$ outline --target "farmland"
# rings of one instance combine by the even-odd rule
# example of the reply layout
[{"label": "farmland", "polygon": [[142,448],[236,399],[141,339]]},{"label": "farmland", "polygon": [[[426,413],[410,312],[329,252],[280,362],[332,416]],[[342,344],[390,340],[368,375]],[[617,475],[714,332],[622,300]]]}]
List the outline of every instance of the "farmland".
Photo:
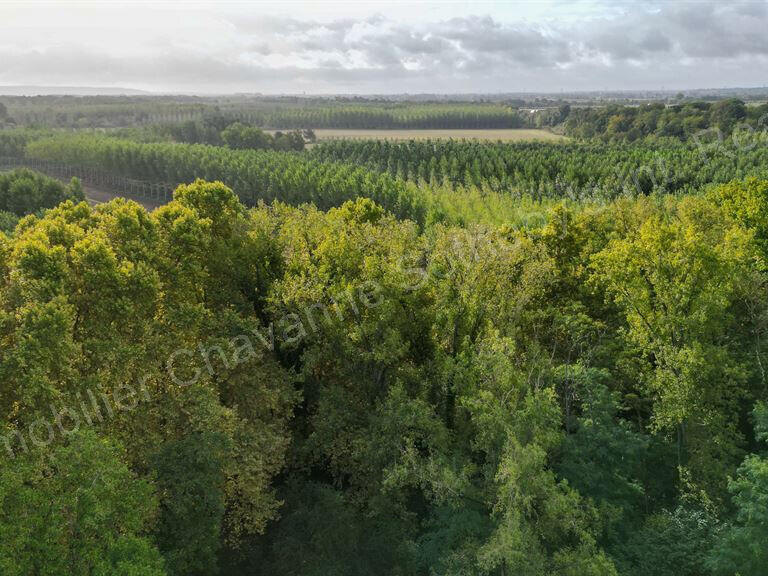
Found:
[{"label": "farmland", "polygon": [[380,130],[352,129],[314,129],[318,141],[331,140],[391,140],[395,141],[404,140],[455,139],[463,139],[487,141],[537,141],[554,142],[567,140],[567,138],[549,131],[538,129],[454,129]]}]

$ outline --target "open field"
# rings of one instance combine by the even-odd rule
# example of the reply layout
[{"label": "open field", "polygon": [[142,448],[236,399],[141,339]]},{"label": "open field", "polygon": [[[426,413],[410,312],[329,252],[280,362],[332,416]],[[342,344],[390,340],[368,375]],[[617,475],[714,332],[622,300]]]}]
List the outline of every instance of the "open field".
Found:
[{"label": "open field", "polygon": [[533,129],[429,129],[395,130],[349,129],[316,129],[315,133],[319,141],[339,139],[384,139],[388,140],[431,139],[470,139],[494,141],[500,140],[505,141],[564,141],[568,138],[545,130]]}]

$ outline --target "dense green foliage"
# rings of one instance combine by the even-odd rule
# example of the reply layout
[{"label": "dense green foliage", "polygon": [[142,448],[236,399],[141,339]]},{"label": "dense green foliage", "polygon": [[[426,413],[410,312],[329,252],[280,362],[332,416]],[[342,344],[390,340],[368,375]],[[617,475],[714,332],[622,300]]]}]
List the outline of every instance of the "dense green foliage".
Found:
[{"label": "dense green foliage", "polygon": [[90,430],[72,437],[69,443],[51,448],[51,453],[26,456],[11,463],[5,462],[0,470],[0,567],[5,576],[26,576],[33,574],[72,576],[110,576],[116,574],[148,576],[164,576],[162,557],[152,542],[143,532],[143,527],[156,512],[157,500],[154,488],[148,480],[138,478],[128,468],[124,452],[117,448],[113,441],[99,437]]},{"label": "dense green foliage", "polygon": [[79,201],[84,200],[84,194],[79,181],[75,178],[66,186],[59,181],[26,169],[18,169],[8,172],[0,172],[0,231],[10,235],[16,226],[20,217],[53,207],[66,200]]},{"label": "dense green foliage", "polygon": [[527,194],[539,198],[595,198],[610,199],[623,195],[659,193],[692,193],[711,183],[722,183],[749,176],[768,177],[768,149],[760,137],[736,144],[732,142],[699,147],[670,140],[653,143],[613,144],[592,141],[568,143],[491,143],[445,140],[400,142],[378,141],[338,141],[321,143],[312,148],[311,155],[323,161],[351,162],[404,179],[425,183],[433,187],[441,186],[475,188],[519,196]]},{"label": "dense green foliage", "polygon": [[562,115],[553,119],[554,123],[563,122],[568,135],[585,138],[598,137],[607,140],[617,141],[625,140],[632,141],[647,137],[672,137],[684,139],[699,137],[708,130],[718,131],[724,137],[737,130],[753,131],[765,129],[768,121],[768,104],[748,106],[741,100],[728,99],[715,102],[686,102],[668,106],[661,103],[655,103],[636,106],[613,105],[602,107],[566,108]]},{"label": "dense green foliage", "polygon": [[221,134],[221,140],[231,149],[274,149],[287,151],[291,150],[300,151],[304,149],[304,136],[299,130],[285,134],[278,132],[273,135],[266,133],[255,127],[236,122],[228,126]]},{"label": "dense green foliage", "polygon": [[10,235],[15,228],[18,222],[19,218],[14,214],[10,212],[4,211],[0,211],[0,231]]},{"label": "dense green foliage", "polygon": [[[768,537],[768,459],[763,450],[763,454],[754,454],[747,457],[739,468],[736,478],[730,478],[728,487],[737,510],[735,523],[726,526],[717,539],[714,553],[710,556],[708,564],[714,574],[722,575],[739,574],[745,576],[758,576],[764,573],[768,562],[768,552],[763,544]],[[758,439],[764,442],[768,441],[768,410],[764,403],[759,403],[754,411],[755,426]]]},{"label": "dense green foliage", "polygon": [[[230,338],[262,329],[259,318],[267,288],[278,269],[279,255],[264,228],[246,214],[227,188],[215,186],[179,188],[176,202],[150,215],[134,203],[119,200],[95,209],[67,202],[42,216],[23,219],[11,240],[0,235],[0,373],[3,383],[0,417],[3,426],[0,485],[0,565],[4,574],[150,575],[211,573],[223,541],[234,543],[262,530],[279,505],[270,479],[282,468],[289,439],[287,424],[296,396],[289,371],[264,347],[231,349]],[[194,353],[203,354],[197,372],[192,371]]]},{"label": "dense green foliage", "polygon": [[23,156],[26,145],[29,138],[29,132],[20,130],[9,130],[7,131],[0,131],[0,157],[19,157]]},{"label": "dense green foliage", "polygon": [[[70,202],[22,221],[11,239],[0,235],[0,357],[2,442],[0,484],[0,565],[8,574],[254,575],[258,574],[612,576],[763,574],[765,565],[766,470],[766,327],[766,182],[735,182],[698,196],[622,198],[604,205],[554,206],[543,223],[520,230],[510,227],[419,225],[391,215],[365,197],[324,212],[313,206],[262,205],[248,212],[224,184],[200,182],[178,188],[174,201],[152,213],[121,199],[94,208]],[[97,140],[99,160],[117,162],[124,150],[146,163],[143,147]],[[152,146],[146,150],[209,154],[208,147]]]}]

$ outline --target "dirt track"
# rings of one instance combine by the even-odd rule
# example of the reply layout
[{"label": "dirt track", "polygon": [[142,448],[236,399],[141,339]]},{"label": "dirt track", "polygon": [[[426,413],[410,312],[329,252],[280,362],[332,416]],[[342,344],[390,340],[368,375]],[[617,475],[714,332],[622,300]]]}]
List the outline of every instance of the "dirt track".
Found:
[{"label": "dirt track", "polygon": [[162,203],[156,200],[125,194],[121,194],[99,189],[89,185],[83,184],[83,188],[86,198],[90,204],[95,205],[107,202],[118,197],[123,197],[131,199],[142,205],[148,210],[153,210],[162,204]]}]

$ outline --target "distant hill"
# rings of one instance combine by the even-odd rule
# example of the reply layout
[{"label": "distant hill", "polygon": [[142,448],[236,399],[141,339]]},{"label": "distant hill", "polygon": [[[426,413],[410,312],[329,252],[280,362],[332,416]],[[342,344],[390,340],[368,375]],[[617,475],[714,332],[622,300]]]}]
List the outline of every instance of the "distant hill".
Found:
[{"label": "distant hill", "polygon": [[72,86],[4,86],[0,85],[0,95],[7,96],[24,96],[57,95],[94,96],[103,95],[107,96],[130,95],[149,95],[153,92],[119,87],[94,87]]}]

